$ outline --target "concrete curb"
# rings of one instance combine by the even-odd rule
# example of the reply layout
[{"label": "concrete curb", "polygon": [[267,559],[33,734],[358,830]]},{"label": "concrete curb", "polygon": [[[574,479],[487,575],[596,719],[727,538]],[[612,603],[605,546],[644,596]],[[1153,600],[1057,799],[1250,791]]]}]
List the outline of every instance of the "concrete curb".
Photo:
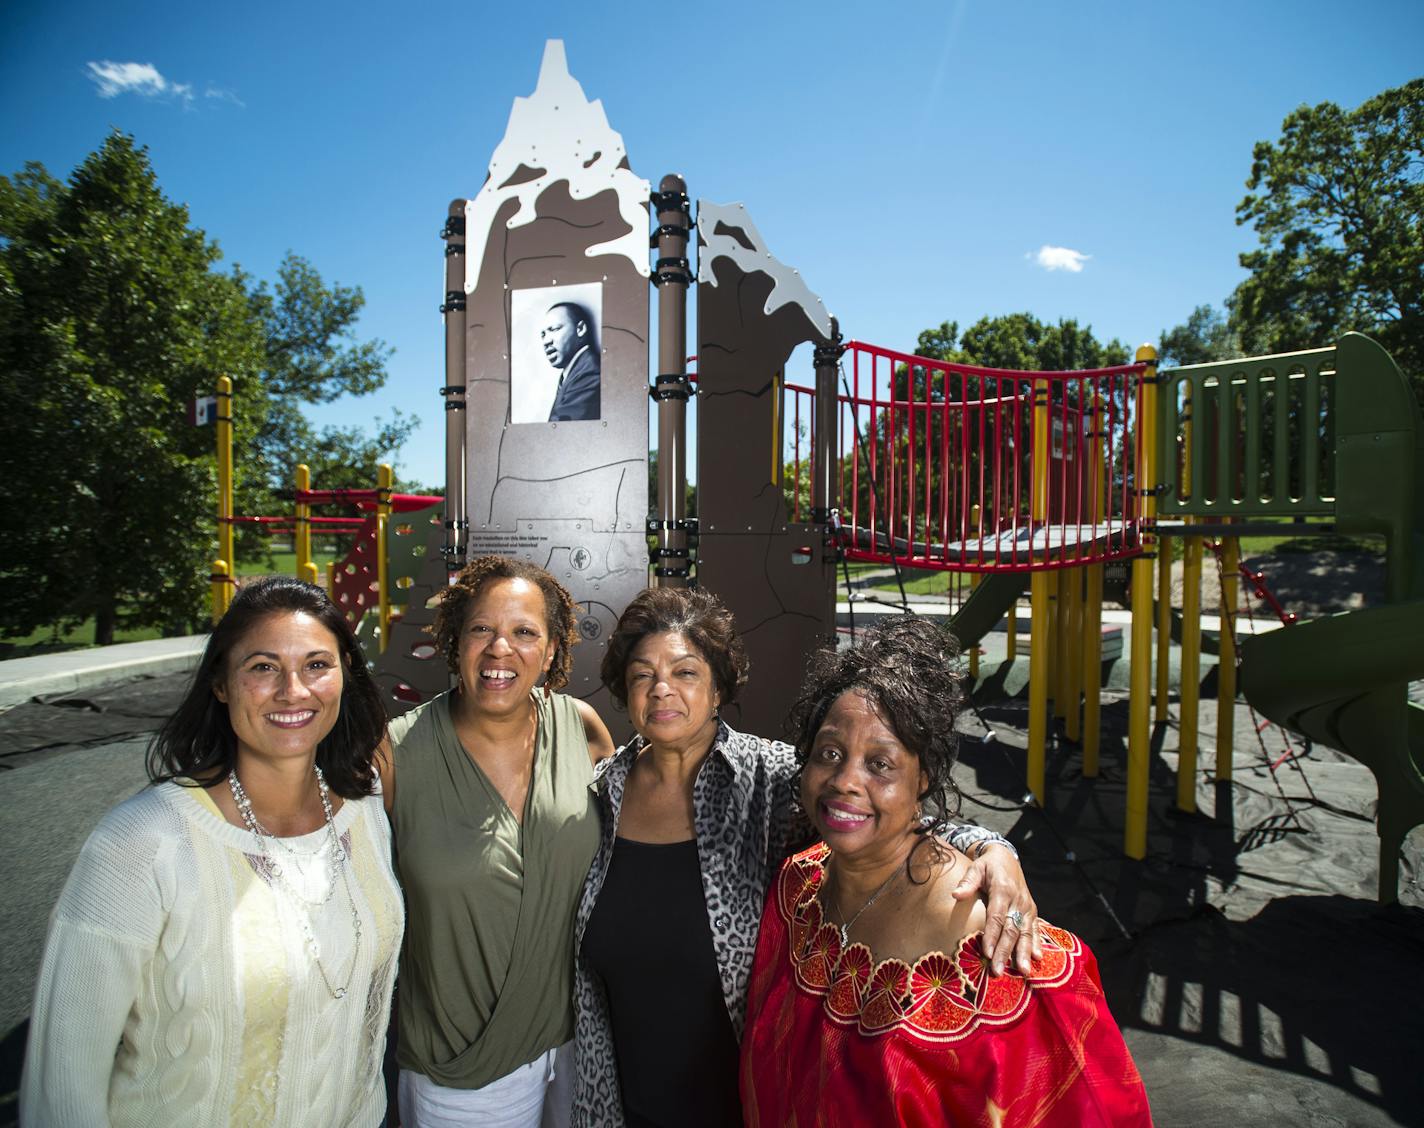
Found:
[{"label": "concrete curb", "polygon": [[23,703],[39,695],[69,693],[140,676],[157,676],[188,671],[196,668],[208,635],[153,640],[47,654],[0,662],[0,710]]}]

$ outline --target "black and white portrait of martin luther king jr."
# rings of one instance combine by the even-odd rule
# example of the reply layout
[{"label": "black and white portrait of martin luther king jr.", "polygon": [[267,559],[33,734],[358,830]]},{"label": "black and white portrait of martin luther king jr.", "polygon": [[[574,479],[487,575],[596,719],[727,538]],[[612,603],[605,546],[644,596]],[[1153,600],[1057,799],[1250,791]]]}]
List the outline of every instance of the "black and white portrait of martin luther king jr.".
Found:
[{"label": "black and white portrait of martin luther king jr.", "polygon": [[601,369],[596,325],[590,311],[579,303],[565,301],[551,305],[540,322],[539,342],[546,359],[559,374],[554,399],[548,417],[549,421],[587,420],[600,418]]}]

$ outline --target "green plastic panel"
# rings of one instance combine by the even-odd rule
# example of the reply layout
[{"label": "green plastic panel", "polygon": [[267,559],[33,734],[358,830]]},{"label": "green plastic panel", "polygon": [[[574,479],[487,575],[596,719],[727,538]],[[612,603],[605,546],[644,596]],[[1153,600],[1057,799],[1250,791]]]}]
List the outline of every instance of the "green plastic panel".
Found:
[{"label": "green plastic panel", "polygon": [[1335,347],[1161,370],[1158,400],[1158,463],[1162,487],[1157,506],[1160,516],[1249,517],[1331,515],[1335,514],[1334,411],[1336,352]]}]

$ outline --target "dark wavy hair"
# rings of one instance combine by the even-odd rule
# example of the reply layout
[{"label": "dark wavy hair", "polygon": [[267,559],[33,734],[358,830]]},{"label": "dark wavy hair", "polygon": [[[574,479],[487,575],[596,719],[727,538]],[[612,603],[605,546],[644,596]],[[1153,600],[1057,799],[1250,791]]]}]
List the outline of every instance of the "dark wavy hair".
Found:
[{"label": "dark wavy hair", "polygon": [[350,800],[371,794],[375,781],[374,755],[386,732],[387,717],[382,699],[348,621],[320,587],[286,576],[268,576],[244,584],[213,631],[181,705],[149,743],[146,766],[151,782],[172,780],[205,788],[226,780],[235,767],[237,742],[227,705],[217,699],[213,687],[227,675],[227,662],[234,647],[259,621],[272,616],[307,613],[335,636],[342,665],[343,685],[338,718],[330,733],[319,743],[316,758],[331,791]]},{"label": "dark wavy hair", "polygon": [[643,591],[628,604],[609,639],[601,667],[601,679],[620,710],[627,708],[626,670],[633,651],[644,638],[659,633],[681,633],[697,648],[711,668],[715,685],[723,706],[731,704],[747,680],[750,663],[731,613],[716,596],[703,590],[688,588],[650,588]]},{"label": "dark wavy hair", "polygon": [[924,618],[896,615],[865,631],[859,644],[844,650],[824,649],[812,657],[799,697],[791,708],[786,726],[799,762],[804,766],[816,735],[835,701],[847,691],[864,694],[904,747],[915,755],[928,780],[917,799],[931,820],[923,829],[937,829],[958,810],[960,795],[950,776],[957,758],[958,742],[955,724],[963,698],[962,677],[956,668],[960,649],[953,635]]},{"label": "dark wavy hair", "polygon": [[452,673],[458,674],[459,644],[468,612],[487,584],[504,579],[522,579],[538,587],[544,596],[546,628],[556,649],[543,685],[550,690],[559,690],[567,684],[572,665],[572,647],[576,641],[577,612],[570,593],[545,569],[529,561],[495,555],[485,555],[469,561],[442,595],[430,630]]}]

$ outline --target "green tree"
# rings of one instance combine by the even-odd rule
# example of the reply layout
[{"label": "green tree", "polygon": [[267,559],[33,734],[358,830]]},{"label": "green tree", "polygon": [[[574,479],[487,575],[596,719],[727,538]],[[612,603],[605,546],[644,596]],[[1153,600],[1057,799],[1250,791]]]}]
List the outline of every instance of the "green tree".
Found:
[{"label": "green tree", "polygon": [[1228,300],[1232,324],[1248,353],[1291,351],[1328,344],[1346,330],[1370,332],[1391,352],[1424,401],[1424,79],[1417,79],[1371,98],[1350,112],[1328,102],[1298,108],[1285,119],[1279,140],[1255,145],[1247,195],[1237,207],[1237,223],[1255,228],[1260,247],[1241,256],[1241,264],[1251,272]]},{"label": "green tree", "polygon": [[164,198],[144,149],[116,131],[61,184],[36,163],[0,181],[0,439],[10,500],[0,510],[0,634],[10,636],[95,619],[95,642],[108,643],[118,624],[156,626],[172,634],[201,623],[215,532],[213,431],[186,424],[186,401],[211,390],[218,374],[232,377],[239,511],[261,511],[270,503],[272,487],[290,482],[294,443],[325,440],[331,460],[369,455],[373,446],[402,437],[403,419],[374,439],[334,430],[315,436],[295,405],[380,385],[386,347],[344,343],[361,301],[359,290],[327,289],[302,259],[287,258],[272,294],[240,273],[218,270],[219,250],[189,219],[187,209]]},{"label": "green tree", "polygon": [[1190,314],[1187,321],[1160,333],[1159,362],[1162,367],[1177,367],[1230,359],[1243,355],[1238,338],[1225,315],[1210,305],[1198,305]]}]

